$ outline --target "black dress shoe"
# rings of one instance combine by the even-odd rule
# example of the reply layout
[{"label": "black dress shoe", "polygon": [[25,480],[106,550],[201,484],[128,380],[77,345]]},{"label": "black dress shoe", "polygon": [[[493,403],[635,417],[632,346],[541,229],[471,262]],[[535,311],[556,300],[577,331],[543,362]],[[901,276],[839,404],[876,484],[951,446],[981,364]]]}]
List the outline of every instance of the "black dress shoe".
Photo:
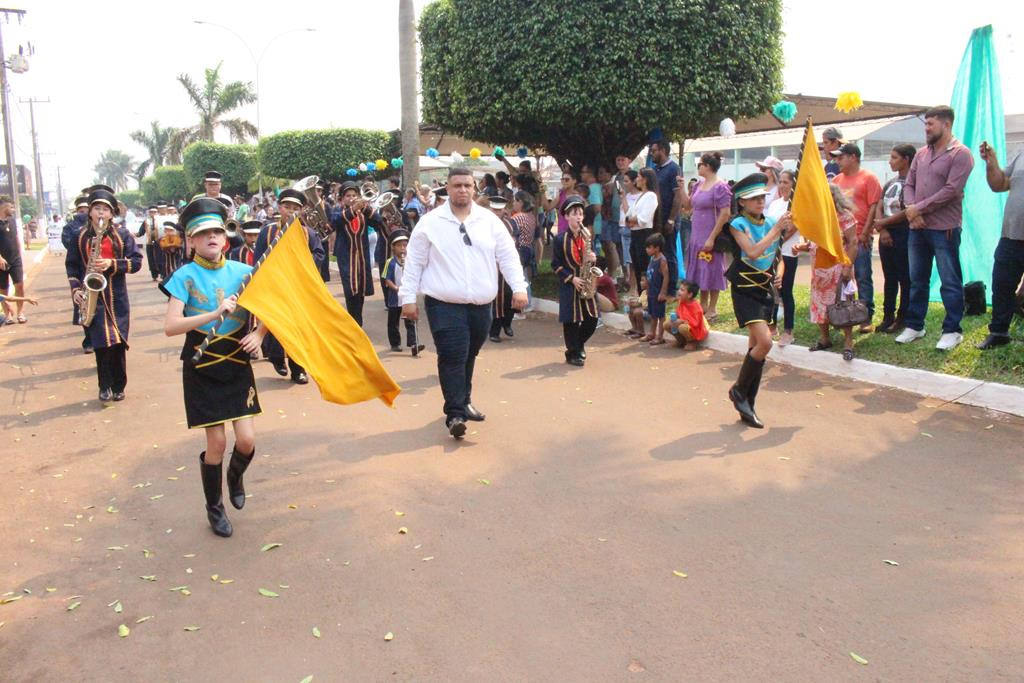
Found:
[{"label": "black dress shoe", "polygon": [[507,326],[502,329],[507,337],[514,337],[514,333],[512,328],[511,326]]},{"label": "black dress shoe", "polygon": [[473,405],[468,403],[464,409],[466,416],[466,420],[477,421],[484,421],[486,416],[475,408]]},{"label": "black dress shoe", "polygon": [[490,342],[499,343],[502,341],[500,337],[496,334],[491,334],[493,335],[489,335]]},{"label": "black dress shoe", "polygon": [[283,362],[279,364],[275,362],[273,365],[274,369],[278,375],[284,377],[288,375],[288,370],[285,364]]},{"label": "black dress shoe", "polygon": [[292,381],[297,384],[303,385],[308,384],[309,380],[307,374],[304,372],[300,372],[292,377]]},{"label": "black dress shoe", "polygon": [[584,359],[578,355],[574,355],[566,359],[567,363],[574,366],[579,367],[584,367],[585,363]]},{"label": "black dress shoe", "polygon": [[461,439],[465,435],[466,429],[466,422],[464,418],[456,416],[448,419],[446,423],[451,436],[457,439]]},{"label": "black dress shoe", "polygon": [[113,392],[112,400],[116,402],[125,400],[125,393],[123,392]]},{"label": "black dress shoe", "polygon": [[98,397],[100,401],[107,402],[113,400],[113,394],[112,390],[108,389],[102,389],[99,393]]},{"label": "black dress shoe", "polygon": [[94,352],[93,347],[91,346],[83,346],[83,353],[86,354],[90,354]]},{"label": "black dress shoe", "polygon": [[414,357],[418,356],[420,352],[424,350],[426,346],[419,344],[411,347],[411,352]]},{"label": "black dress shoe", "polygon": [[982,342],[976,345],[976,348],[980,350],[988,350],[1009,344],[1011,340],[1010,336],[990,333]]}]

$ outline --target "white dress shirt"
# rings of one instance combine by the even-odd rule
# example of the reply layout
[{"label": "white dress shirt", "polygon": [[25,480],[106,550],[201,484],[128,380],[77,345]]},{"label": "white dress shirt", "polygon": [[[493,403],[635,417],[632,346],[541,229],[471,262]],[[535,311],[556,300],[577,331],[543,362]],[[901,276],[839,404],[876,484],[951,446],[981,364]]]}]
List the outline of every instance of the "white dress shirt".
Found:
[{"label": "white dress shirt", "polygon": [[658,207],[658,198],[656,193],[652,191],[644,191],[629,208],[626,214],[627,217],[633,217],[637,219],[637,225],[630,229],[634,230],[648,229],[653,228],[654,217]]},{"label": "white dress shirt", "polygon": [[[498,268],[514,293],[526,293],[526,283],[515,243],[502,221],[488,209],[471,202],[470,215],[462,223],[453,215],[449,202],[445,203],[422,217],[413,230],[409,241],[403,275],[399,292],[399,301],[403,305],[416,303],[417,294],[423,294],[447,303],[480,305],[490,303],[497,295],[497,274]],[[463,223],[473,245],[466,245],[459,227]]]}]

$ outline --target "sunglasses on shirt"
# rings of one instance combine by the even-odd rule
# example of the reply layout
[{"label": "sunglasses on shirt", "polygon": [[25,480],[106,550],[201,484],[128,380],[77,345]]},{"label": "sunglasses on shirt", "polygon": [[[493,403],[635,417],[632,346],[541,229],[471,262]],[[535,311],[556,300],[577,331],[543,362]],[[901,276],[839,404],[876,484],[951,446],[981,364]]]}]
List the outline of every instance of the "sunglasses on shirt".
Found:
[{"label": "sunglasses on shirt", "polygon": [[459,230],[462,235],[463,242],[468,246],[472,246],[472,242],[469,236],[464,224],[460,224]]}]

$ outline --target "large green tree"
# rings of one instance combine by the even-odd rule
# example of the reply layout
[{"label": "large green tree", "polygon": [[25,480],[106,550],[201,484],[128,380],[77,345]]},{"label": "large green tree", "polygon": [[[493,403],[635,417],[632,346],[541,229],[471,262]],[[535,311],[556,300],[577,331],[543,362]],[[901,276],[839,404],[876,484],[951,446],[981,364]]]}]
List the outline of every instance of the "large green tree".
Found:
[{"label": "large green tree", "polygon": [[135,171],[135,176],[142,179],[148,172],[166,164],[181,164],[180,154],[172,154],[170,144],[177,131],[174,127],[161,127],[158,121],[152,121],[150,131],[137,130],[130,133],[131,139],[143,147],[148,154],[148,158],[140,162]]},{"label": "large green tree", "polygon": [[[715,130],[723,117],[741,118],[765,113],[781,93],[782,41],[781,0],[578,0],[568,5],[544,0],[439,0],[423,9],[419,26],[424,120],[466,137],[493,143],[515,143],[540,148],[558,158],[578,163],[610,161],[618,154],[636,155],[656,129],[669,139],[696,137]],[[495,17],[515,17],[496,29]]]},{"label": "large green tree", "polygon": [[171,138],[170,151],[180,158],[184,148],[193,142],[200,141],[213,142],[215,133],[219,127],[227,130],[232,141],[240,143],[259,137],[255,124],[240,118],[227,118],[228,114],[239,107],[256,102],[256,96],[252,83],[237,81],[223,83],[220,74],[222,64],[218,64],[214,69],[205,69],[204,80],[201,86],[196,84],[188,74],[179,74],[178,79],[188,95],[199,118],[196,124],[180,130]]},{"label": "large green tree", "polygon": [[108,185],[116,191],[126,189],[128,180],[134,177],[135,163],[129,154],[119,150],[106,150],[94,167],[97,182]]}]

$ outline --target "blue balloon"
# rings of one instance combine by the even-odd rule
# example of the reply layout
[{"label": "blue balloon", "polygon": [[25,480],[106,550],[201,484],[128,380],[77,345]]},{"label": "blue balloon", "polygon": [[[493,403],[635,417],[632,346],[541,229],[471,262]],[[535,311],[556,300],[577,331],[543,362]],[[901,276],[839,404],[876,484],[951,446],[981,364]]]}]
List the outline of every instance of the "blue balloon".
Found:
[{"label": "blue balloon", "polygon": [[355,177],[358,173],[358,171],[354,168],[351,168],[347,169],[346,174],[350,177]]},{"label": "blue balloon", "polygon": [[525,147],[519,147],[517,151],[517,156],[520,158],[526,158],[528,154],[528,149]]},{"label": "blue balloon", "polygon": [[436,158],[440,155],[439,154],[438,150],[432,147],[426,150],[426,155],[431,158]]}]

